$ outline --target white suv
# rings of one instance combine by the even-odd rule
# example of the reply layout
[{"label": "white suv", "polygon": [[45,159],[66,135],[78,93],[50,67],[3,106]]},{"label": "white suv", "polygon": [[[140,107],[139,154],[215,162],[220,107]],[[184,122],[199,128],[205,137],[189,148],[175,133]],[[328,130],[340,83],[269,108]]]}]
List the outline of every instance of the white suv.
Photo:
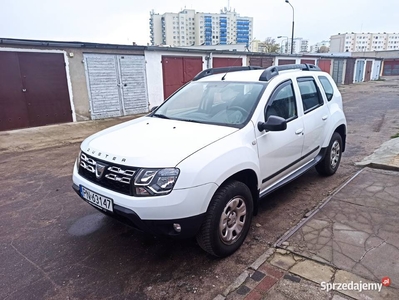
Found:
[{"label": "white suv", "polygon": [[321,175],[332,175],[337,171],[345,144],[347,127],[340,93],[331,77],[313,65],[298,65],[276,66],[265,69],[250,67],[239,67],[208,69],[198,74],[193,81],[184,86],[148,115],[107,129],[89,137],[81,144],[81,151],[73,170],[73,187],[82,198],[104,213],[150,234],[161,234],[177,237],[196,237],[200,246],[212,255],[223,257],[231,254],[239,248],[249,231],[252,217],[256,213],[259,199],[293,180],[314,166]]}]

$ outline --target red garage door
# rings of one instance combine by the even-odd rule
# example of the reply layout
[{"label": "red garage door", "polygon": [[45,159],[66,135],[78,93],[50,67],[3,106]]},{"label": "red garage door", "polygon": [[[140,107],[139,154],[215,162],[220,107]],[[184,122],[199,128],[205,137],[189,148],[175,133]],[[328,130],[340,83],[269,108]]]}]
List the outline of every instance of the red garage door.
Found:
[{"label": "red garage door", "polygon": [[278,65],[282,65],[295,64],[296,62],[296,60],[284,59],[279,59],[278,61]]},{"label": "red garage door", "polygon": [[164,98],[167,98],[182,86],[186,83],[192,80],[198,73],[202,71],[202,57],[173,57],[163,56],[162,59],[163,81],[164,94]]},{"label": "red garage door", "polygon": [[257,57],[253,56],[255,57],[250,57],[250,66],[258,66],[264,68],[265,68],[269,67],[273,65],[273,58],[269,57]]},{"label": "red garage door", "polygon": [[7,130],[67,122],[72,121],[72,115],[65,68],[64,55],[53,53],[13,52],[0,52],[0,130]]},{"label": "red garage door", "polygon": [[354,72],[356,59],[352,58],[348,58],[346,62],[346,67],[344,84],[352,84],[354,80]]},{"label": "red garage door", "polygon": [[383,76],[399,75],[399,59],[396,59],[392,60],[385,60],[384,63]]},{"label": "red garage door", "polygon": [[219,58],[215,57],[214,59],[213,57],[213,68],[223,67],[238,66],[242,66],[242,59],[241,57],[233,58]]},{"label": "red garage door", "polygon": [[326,72],[330,74],[331,70],[331,60],[327,59],[321,59],[319,60],[318,61],[318,65],[322,71]]},{"label": "red garage door", "polygon": [[313,59],[301,59],[301,64],[311,64],[315,65],[315,60]]}]

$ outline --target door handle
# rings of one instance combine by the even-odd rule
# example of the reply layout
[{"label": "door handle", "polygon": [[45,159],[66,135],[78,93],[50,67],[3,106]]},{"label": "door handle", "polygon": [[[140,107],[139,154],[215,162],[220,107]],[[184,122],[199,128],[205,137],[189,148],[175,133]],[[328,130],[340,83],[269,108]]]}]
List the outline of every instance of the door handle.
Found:
[{"label": "door handle", "polygon": [[323,122],[324,121],[327,120],[328,116],[329,115],[326,115],[322,117]]},{"label": "door handle", "polygon": [[297,135],[303,134],[303,128],[299,128],[301,129],[297,129],[295,132],[296,136]]}]

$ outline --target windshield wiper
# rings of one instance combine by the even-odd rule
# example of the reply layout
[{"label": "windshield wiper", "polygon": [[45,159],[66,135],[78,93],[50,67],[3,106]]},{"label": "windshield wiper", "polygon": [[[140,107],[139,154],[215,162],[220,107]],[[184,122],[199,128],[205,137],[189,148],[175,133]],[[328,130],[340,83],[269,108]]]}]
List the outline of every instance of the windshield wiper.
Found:
[{"label": "windshield wiper", "polygon": [[160,118],[167,119],[171,119],[165,115],[161,114],[154,114],[153,116]]},{"label": "windshield wiper", "polygon": [[181,119],[181,121],[191,122],[195,123],[199,123],[204,124],[205,121],[196,120],[190,119]]}]

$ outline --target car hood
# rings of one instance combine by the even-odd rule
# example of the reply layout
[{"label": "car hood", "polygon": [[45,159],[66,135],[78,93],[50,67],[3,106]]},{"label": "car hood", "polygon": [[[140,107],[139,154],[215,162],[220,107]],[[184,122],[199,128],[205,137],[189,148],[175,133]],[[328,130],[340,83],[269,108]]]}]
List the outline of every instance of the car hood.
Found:
[{"label": "car hood", "polygon": [[239,129],[230,127],[196,123],[174,120],[149,117],[142,117],[107,129],[99,132],[87,138],[81,145],[81,150],[93,157],[106,161],[124,165],[139,167],[173,167],[188,156],[202,148],[238,130]]}]

